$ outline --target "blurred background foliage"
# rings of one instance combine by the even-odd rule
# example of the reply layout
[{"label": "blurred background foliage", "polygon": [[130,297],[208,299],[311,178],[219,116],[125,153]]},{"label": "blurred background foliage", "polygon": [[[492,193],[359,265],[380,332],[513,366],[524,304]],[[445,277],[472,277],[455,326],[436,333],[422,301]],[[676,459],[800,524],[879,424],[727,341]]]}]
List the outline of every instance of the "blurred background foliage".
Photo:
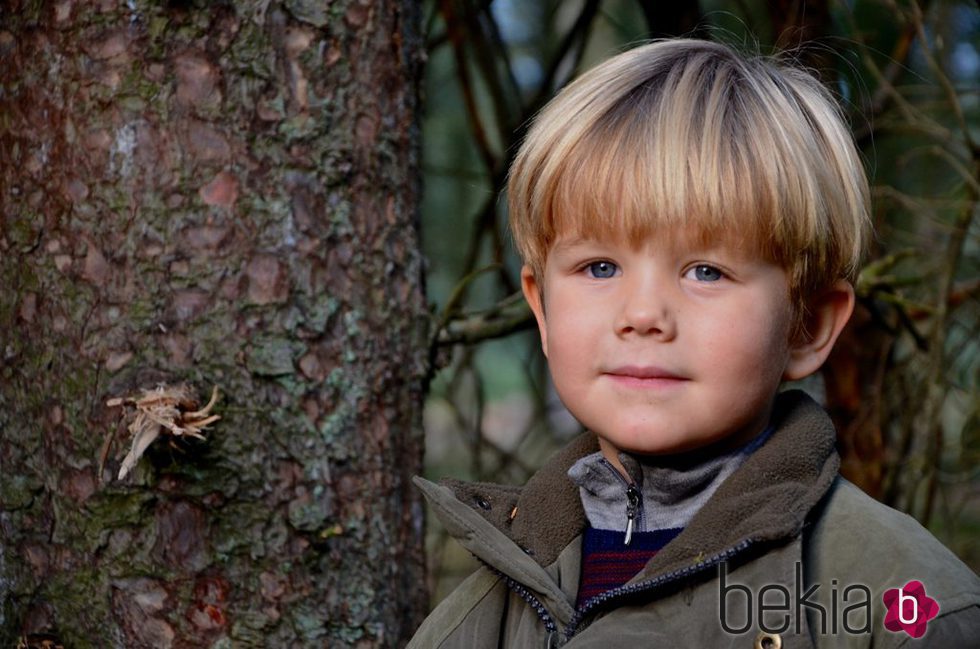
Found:
[{"label": "blurred background foliage", "polygon": [[[425,412],[427,475],[519,484],[581,428],[554,395],[530,316],[518,294],[520,264],[510,244],[503,188],[510,160],[534,112],[579,72],[622,50],[660,36],[683,35],[722,40],[750,52],[781,53],[816,71],[840,99],[866,162],[873,189],[877,237],[858,286],[860,308],[824,371],[801,386],[825,404],[838,424],[844,474],[878,499],[916,516],[976,570],[980,568],[980,422],[978,313],[980,289],[978,198],[980,194],[980,13],[974,1],[906,0],[684,0],[669,3],[632,0],[430,0],[426,3],[428,62],[425,82],[423,240],[428,262],[428,294],[441,325],[431,344],[436,368]],[[448,541],[437,523],[429,522],[428,546],[433,603],[474,568],[464,550]]]}]

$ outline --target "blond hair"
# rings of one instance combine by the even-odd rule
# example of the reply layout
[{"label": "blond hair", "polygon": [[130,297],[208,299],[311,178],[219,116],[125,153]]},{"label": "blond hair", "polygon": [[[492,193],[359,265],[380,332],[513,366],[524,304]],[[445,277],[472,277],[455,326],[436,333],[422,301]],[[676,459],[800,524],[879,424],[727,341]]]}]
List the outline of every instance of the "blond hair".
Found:
[{"label": "blond hair", "polygon": [[681,228],[705,240],[737,241],[787,270],[793,303],[805,309],[805,298],[843,278],[854,282],[869,230],[868,185],[858,153],[835,101],[817,79],[807,72],[765,57],[743,57],[726,45],[701,40],[679,39],[651,43],[621,54],[592,69],[563,90],[537,116],[511,167],[508,188],[510,222],[514,240],[524,261],[541,278],[549,247],[560,234],[571,233],[582,237],[626,236],[635,241],[660,229]]}]

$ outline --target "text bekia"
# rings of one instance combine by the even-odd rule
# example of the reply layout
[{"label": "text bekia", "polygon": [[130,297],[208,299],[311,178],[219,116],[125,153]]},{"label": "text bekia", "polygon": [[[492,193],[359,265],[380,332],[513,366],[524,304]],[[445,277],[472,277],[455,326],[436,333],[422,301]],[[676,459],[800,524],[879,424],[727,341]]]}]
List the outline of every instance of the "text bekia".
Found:
[{"label": "text bekia", "polygon": [[[754,591],[749,586],[729,581],[727,561],[719,565],[719,615],[723,631],[732,634],[746,633],[755,627],[768,633],[783,633],[793,627],[793,633],[803,633],[803,616],[809,614],[808,623],[814,631],[823,635],[844,632],[848,634],[870,634],[872,630],[872,594],[870,588],[862,584],[850,584],[842,587],[835,578],[824,593],[829,594],[829,603],[819,603],[821,584],[804,584],[802,564],[795,562],[795,582],[791,589],[781,584],[767,584]],[[744,602],[744,612],[740,606]]]}]

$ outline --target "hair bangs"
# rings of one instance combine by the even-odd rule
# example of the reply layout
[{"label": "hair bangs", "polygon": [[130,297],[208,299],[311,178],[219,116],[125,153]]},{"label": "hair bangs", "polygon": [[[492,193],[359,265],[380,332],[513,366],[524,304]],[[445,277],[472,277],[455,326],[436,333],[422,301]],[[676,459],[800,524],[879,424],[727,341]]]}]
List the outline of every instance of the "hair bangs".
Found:
[{"label": "hair bangs", "polygon": [[704,128],[702,110],[694,104],[709,103],[707,98],[644,88],[644,96],[637,101],[623,102],[605,115],[571,145],[560,163],[550,170],[554,177],[538,179],[542,186],[553,188],[542,204],[542,235],[550,244],[561,234],[595,239],[610,238],[639,242],[650,236],[683,236],[708,246],[720,242],[772,258],[781,246],[770,240],[779,192],[772,192],[765,165],[739,147],[740,138],[724,136],[738,127],[725,124]]}]

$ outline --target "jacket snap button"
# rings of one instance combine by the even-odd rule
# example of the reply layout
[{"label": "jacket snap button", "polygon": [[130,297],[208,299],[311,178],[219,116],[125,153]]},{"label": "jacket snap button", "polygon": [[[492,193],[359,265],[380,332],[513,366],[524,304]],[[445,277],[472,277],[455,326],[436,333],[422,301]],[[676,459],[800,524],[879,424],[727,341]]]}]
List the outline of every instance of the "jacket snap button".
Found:
[{"label": "jacket snap button", "polygon": [[782,645],[781,635],[777,634],[772,634],[764,632],[760,632],[755,641],[754,645],[754,649],[781,649]]},{"label": "jacket snap button", "polygon": [[478,506],[485,510],[489,511],[491,508],[490,502],[486,499],[481,497],[477,501]]}]

